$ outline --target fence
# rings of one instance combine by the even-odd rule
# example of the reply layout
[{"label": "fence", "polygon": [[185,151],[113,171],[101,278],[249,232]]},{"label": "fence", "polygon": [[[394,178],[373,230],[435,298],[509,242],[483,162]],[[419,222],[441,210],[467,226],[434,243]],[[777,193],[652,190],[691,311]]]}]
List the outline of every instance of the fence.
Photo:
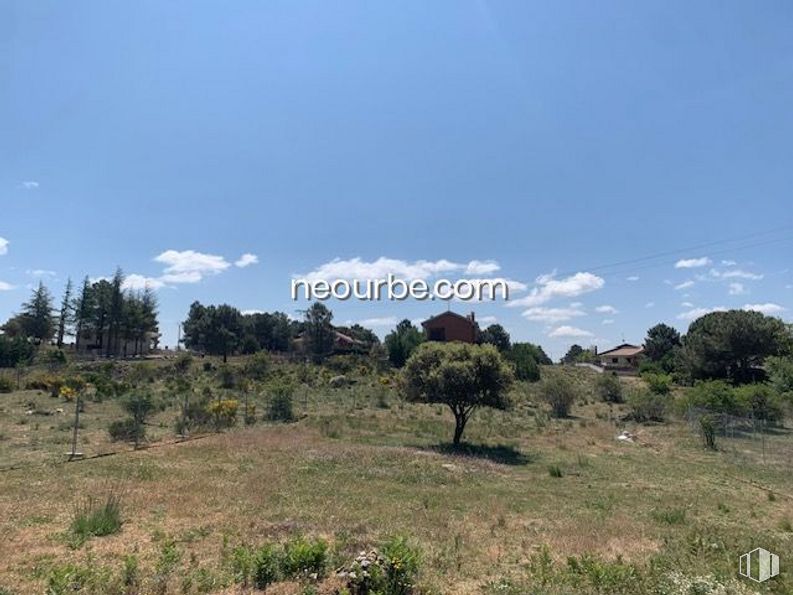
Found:
[{"label": "fence", "polygon": [[715,447],[737,465],[761,465],[770,469],[793,471],[793,429],[786,427],[780,422],[773,422],[763,419],[712,412],[701,408],[691,408],[687,411],[686,418],[692,431],[700,436],[705,441],[708,428],[712,431]]}]

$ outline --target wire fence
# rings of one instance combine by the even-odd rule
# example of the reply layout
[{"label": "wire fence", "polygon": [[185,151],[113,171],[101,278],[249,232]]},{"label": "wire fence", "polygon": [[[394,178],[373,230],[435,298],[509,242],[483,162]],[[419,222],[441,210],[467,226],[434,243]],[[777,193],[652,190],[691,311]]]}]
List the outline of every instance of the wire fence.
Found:
[{"label": "wire fence", "polygon": [[701,408],[691,408],[687,411],[686,418],[692,431],[700,436],[704,444],[721,452],[736,465],[761,465],[770,469],[793,471],[793,429],[787,427],[781,422],[772,422],[766,419],[717,413]]}]

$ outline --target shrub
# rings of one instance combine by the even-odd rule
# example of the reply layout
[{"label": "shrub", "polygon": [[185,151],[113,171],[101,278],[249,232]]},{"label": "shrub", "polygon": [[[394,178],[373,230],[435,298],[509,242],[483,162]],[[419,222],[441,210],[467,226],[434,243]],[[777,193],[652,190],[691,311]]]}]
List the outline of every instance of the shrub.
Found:
[{"label": "shrub", "polygon": [[86,498],[79,504],[74,513],[70,528],[70,532],[78,545],[91,537],[99,537],[114,534],[120,531],[122,525],[121,508],[121,501],[120,496],[110,493],[102,503],[91,497]]},{"label": "shrub", "polygon": [[716,450],[716,421],[713,415],[707,414],[700,417],[699,422],[700,431],[705,447],[712,450]]},{"label": "shrub", "polygon": [[672,378],[670,375],[659,373],[645,373],[640,376],[645,382],[652,393],[660,395],[667,395],[671,390]]},{"label": "shrub", "polygon": [[550,477],[557,478],[562,478],[563,474],[562,470],[560,466],[556,464],[548,465],[548,472]]},{"label": "shrub", "polygon": [[279,557],[277,552],[274,546],[268,544],[258,549],[253,559],[253,580],[254,586],[258,589],[265,589],[278,579]]},{"label": "shrub", "polygon": [[411,545],[405,537],[394,537],[381,546],[381,553],[385,561],[385,593],[392,595],[406,595],[412,591],[420,568],[420,551]]},{"label": "shrub", "polygon": [[704,408],[711,412],[732,415],[741,415],[745,412],[738,401],[736,393],[733,387],[725,381],[719,380],[712,381],[699,381],[690,389],[687,392],[684,404],[690,407]]},{"label": "shrub", "polygon": [[536,357],[536,347],[527,343],[515,343],[506,354],[508,360],[513,363],[515,371],[515,377],[520,380],[535,382],[540,380],[540,372]]},{"label": "shrub", "polygon": [[113,442],[141,442],[145,437],[145,426],[139,425],[131,417],[123,420],[112,421],[108,428],[108,432]]},{"label": "shrub", "polygon": [[784,417],[784,410],[782,404],[782,400],[777,392],[772,388],[765,384],[748,384],[733,389],[735,394],[735,398],[739,408],[745,411],[747,415],[751,415],[755,419],[774,423],[782,421]]},{"label": "shrub", "polygon": [[270,387],[271,396],[268,409],[266,416],[268,420],[288,422],[294,420],[293,405],[293,395],[294,389],[293,385],[285,383],[277,383]]},{"label": "shrub", "polygon": [[618,376],[613,373],[604,372],[598,376],[595,385],[596,393],[602,401],[613,403],[623,403],[623,396],[622,385]]},{"label": "shrub", "polygon": [[231,365],[224,363],[218,369],[218,375],[222,389],[232,389],[236,386],[237,380],[237,372]]},{"label": "shrub", "polygon": [[542,398],[551,406],[554,416],[559,417],[567,417],[571,407],[578,395],[577,389],[569,379],[560,375],[542,381],[541,392]]},{"label": "shrub", "polygon": [[236,422],[237,413],[239,408],[239,401],[232,399],[211,400],[207,406],[207,410],[213,419],[217,429],[232,427]]},{"label": "shrub", "polygon": [[639,389],[632,392],[627,399],[631,417],[637,422],[660,421],[664,421],[667,410],[667,398],[644,389]]},{"label": "shrub", "polygon": [[12,392],[14,388],[14,384],[11,379],[11,378],[5,375],[0,375],[0,393],[8,393]]},{"label": "shrub", "polygon": [[327,563],[327,543],[322,539],[310,540],[300,537],[286,542],[281,563],[281,571],[285,577],[292,578],[308,577],[314,574],[314,578],[320,577],[324,574]]},{"label": "shrub", "polygon": [[270,358],[266,352],[258,352],[249,358],[244,367],[244,372],[247,377],[255,380],[262,381],[266,379],[270,369]]}]

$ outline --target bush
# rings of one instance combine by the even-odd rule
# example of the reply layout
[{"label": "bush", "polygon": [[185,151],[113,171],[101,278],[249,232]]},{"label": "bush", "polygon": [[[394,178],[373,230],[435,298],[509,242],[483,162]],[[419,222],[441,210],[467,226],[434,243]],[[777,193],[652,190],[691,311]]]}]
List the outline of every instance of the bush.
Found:
[{"label": "bush", "polygon": [[667,397],[653,393],[645,389],[640,389],[632,392],[627,399],[631,417],[638,422],[658,421],[659,422],[664,420],[667,412]]},{"label": "bush", "polygon": [[235,388],[237,381],[237,372],[231,365],[224,363],[218,369],[218,375],[222,389],[231,389]]},{"label": "bush", "polygon": [[595,385],[595,391],[602,401],[613,403],[623,403],[623,394],[621,381],[615,373],[604,372],[598,376]]},{"label": "bush", "polygon": [[268,544],[260,548],[256,553],[253,560],[253,580],[254,586],[258,589],[265,589],[279,578],[278,570],[279,568],[279,558],[278,553],[273,545]]},{"label": "bush", "polygon": [[223,399],[219,400],[212,400],[207,405],[207,410],[214,421],[216,429],[232,427],[236,422],[237,413],[239,408],[239,401],[232,399]]},{"label": "bush", "polygon": [[541,391],[542,398],[551,406],[554,416],[559,417],[567,417],[571,407],[578,395],[577,389],[569,379],[561,375],[557,375],[542,382]]},{"label": "bush", "polygon": [[660,395],[666,395],[671,392],[672,378],[670,375],[657,373],[645,373],[640,376],[645,382],[652,393]]},{"label": "bush", "polygon": [[771,387],[765,384],[748,384],[733,389],[738,406],[754,419],[774,423],[781,422],[784,418],[784,411],[781,398]]},{"label": "bush", "polygon": [[705,447],[716,451],[716,420],[714,416],[709,414],[707,414],[700,417],[699,422],[700,431]]},{"label": "bush", "polygon": [[271,421],[279,421],[288,422],[294,420],[293,405],[293,396],[294,388],[291,384],[283,383],[277,383],[270,387],[271,396],[267,413],[266,418]]},{"label": "bush", "polygon": [[113,421],[107,429],[112,441],[117,442],[141,442],[145,437],[145,426],[137,424],[135,420],[131,418],[121,420]]},{"label": "bush", "polygon": [[527,343],[515,343],[506,354],[507,359],[513,363],[515,371],[515,377],[519,380],[535,382],[540,380],[540,372],[538,363],[535,354],[536,347]]},{"label": "bush", "polygon": [[0,393],[11,393],[14,389],[14,384],[10,377],[4,375],[0,375]]},{"label": "bush", "polygon": [[266,379],[270,369],[270,358],[266,352],[258,352],[249,358],[244,367],[244,372],[247,377],[254,380],[262,381]]},{"label": "bush", "polygon": [[120,496],[111,493],[101,504],[91,496],[80,503],[74,513],[70,528],[70,532],[78,545],[91,537],[99,537],[114,534],[120,531],[122,525],[121,506]]},{"label": "bush", "polygon": [[713,413],[717,413],[733,415],[743,415],[745,412],[738,400],[734,388],[726,382],[721,380],[716,380],[712,381],[700,381],[687,391],[686,397],[683,403],[685,406],[705,409]]},{"label": "bush", "polygon": [[308,577],[317,578],[324,576],[327,563],[327,543],[322,539],[309,540],[302,537],[298,537],[286,543],[284,547],[283,557],[281,561],[281,571],[286,578],[304,578]]},{"label": "bush", "polygon": [[405,538],[396,537],[391,539],[382,546],[379,551],[362,552],[341,574],[349,579],[346,586],[349,593],[353,595],[407,595],[414,592],[415,582],[420,569],[420,554],[419,550],[411,546]]}]

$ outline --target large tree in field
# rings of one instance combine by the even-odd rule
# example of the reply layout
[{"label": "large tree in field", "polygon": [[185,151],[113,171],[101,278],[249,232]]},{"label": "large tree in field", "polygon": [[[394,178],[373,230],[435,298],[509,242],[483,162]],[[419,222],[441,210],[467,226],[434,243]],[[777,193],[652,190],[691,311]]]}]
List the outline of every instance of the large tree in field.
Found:
[{"label": "large tree in field", "polygon": [[34,290],[30,300],[23,304],[20,319],[23,331],[26,336],[33,338],[36,342],[41,343],[45,342],[52,338],[55,332],[55,321],[53,305],[53,299],[49,291],[41,281],[35,290]]},{"label": "large tree in field", "polygon": [[478,407],[509,408],[508,391],[513,381],[513,375],[510,367],[503,359],[496,348],[490,345],[474,345],[462,343],[449,343],[427,342],[418,347],[408,360],[403,372],[408,399],[413,402],[444,404],[450,408],[455,418],[454,445],[459,445],[466,425],[472,414]]},{"label": "large tree in field", "polygon": [[396,326],[395,330],[388,334],[385,338],[384,342],[389,360],[393,366],[400,368],[404,366],[406,362],[413,352],[424,340],[424,334],[407,319],[404,319]]},{"label": "large tree in field", "polygon": [[644,344],[645,353],[650,360],[654,362],[660,362],[669,360],[675,351],[681,344],[681,337],[679,332],[671,326],[661,323],[654,326],[647,331],[647,335]]},{"label": "large tree in field", "polygon": [[335,333],[332,323],[333,314],[324,304],[317,302],[303,312],[304,316],[304,336],[309,352],[316,361],[320,361],[330,354],[333,348],[335,337]]},{"label": "large tree in field", "polygon": [[709,313],[693,322],[683,340],[683,359],[688,371],[694,379],[718,378],[726,378],[736,383],[750,382],[756,375],[756,368],[764,363],[765,357],[789,353],[791,346],[791,328],[779,319],[767,316],[755,311],[731,310],[730,311]]},{"label": "large tree in field", "polygon": [[499,351],[503,353],[509,350],[511,345],[510,336],[501,324],[491,324],[480,333],[480,343],[485,344],[493,344]]},{"label": "large tree in field", "polygon": [[75,348],[79,351],[83,345],[84,339],[84,335],[91,330],[94,320],[93,314],[95,305],[95,295],[89,277],[85,276],[79,295],[75,299],[73,306],[75,338]]}]

